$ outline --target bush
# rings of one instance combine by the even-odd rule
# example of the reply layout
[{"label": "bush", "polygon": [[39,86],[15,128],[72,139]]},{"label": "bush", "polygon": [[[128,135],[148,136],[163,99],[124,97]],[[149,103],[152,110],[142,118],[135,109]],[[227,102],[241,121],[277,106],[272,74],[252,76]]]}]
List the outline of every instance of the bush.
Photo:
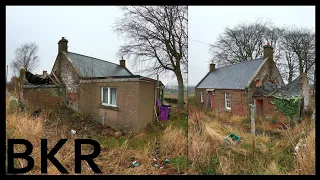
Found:
[{"label": "bush", "polygon": [[188,99],[188,104],[191,105],[196,106],[194,107],[199,107],[199,105],[197,101],[196,102],[196,97],[194,96],[189,96]]},{"label": "bush", "polygon": [[178,99],[176,98],[169,98],[165,97],[164,100],[171,104],[177,104],[178,103]]}]

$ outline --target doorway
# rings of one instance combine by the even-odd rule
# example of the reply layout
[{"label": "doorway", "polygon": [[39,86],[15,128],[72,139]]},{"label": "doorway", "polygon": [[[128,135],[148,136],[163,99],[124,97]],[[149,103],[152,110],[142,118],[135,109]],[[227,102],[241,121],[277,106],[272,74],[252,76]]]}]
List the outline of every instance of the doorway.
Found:
[{"label": "doorway", "polygon": [[263,117],[263,100],[261,99],[256,99],[256,115],[260,118],[262,115]]}]

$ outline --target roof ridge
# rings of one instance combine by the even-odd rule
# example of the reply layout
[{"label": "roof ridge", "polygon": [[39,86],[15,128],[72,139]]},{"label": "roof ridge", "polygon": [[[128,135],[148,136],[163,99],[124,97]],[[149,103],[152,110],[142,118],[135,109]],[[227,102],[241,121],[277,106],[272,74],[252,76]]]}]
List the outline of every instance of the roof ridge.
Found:
[{"label": "roof ridge", "polygon": [[[237,65],[243,63],[254,61],[264,59],[262,58],[256,58],[258,59],[253,59],[241,62],[240,62],[233,64],[228,65],[221,67],[215,69],[220,69],[234,65]],[[214,72],[214,71],[213,70],[213,72]]]},{"label": "roof ridge", "polygon": [[[120,66],[120,65],[117,64],[109,61],[100,59],[93,57],[81,54],[72,52],[67,51],[69,52],[67,53],[71,53],[83,56],[91,58],[102,61],[109,63],[110,63]],[[121,66],[121,67],[122,67],[123,66]]]}]

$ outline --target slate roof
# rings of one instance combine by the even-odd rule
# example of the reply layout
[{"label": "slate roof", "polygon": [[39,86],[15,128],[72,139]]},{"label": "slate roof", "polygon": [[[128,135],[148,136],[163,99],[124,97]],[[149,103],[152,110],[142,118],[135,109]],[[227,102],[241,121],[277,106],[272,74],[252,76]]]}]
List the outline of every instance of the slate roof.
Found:
[{"label": "slate roof", "polygon": [[78,75],[81,77],[94,77],[92,78],[99,77],[105,77],[124,76],[132,76],[133,74],[126,68],[120,66],[120,65],[103,60],[92,57],[87,56],[71,52],[68,52],[68,56],[71,58],[71,62],[78,70],[80,74]]},{"label": "slate roof", "polygon": [[263,84],[263,85],[258,88],[257,89],[255,93],[254,92],[253,96],[270,96],[275,93],[275,92],[281,88],[281,86],[273,82],[268,81]]},{"label": "slate roof", "polygon": [[300,76],[297,77],[297,78],[290,83],[284,86],[280,89],[274,94],[275,97],[288,98],[296,97],[301,95],[301,87]]},{"label": "slate roof", "polygon": [[252,76],[256,71],[263,61],[263,58],[260,58],[256,59],[239,63],[226,66],[220,68],[216,68],[213,72],[209,72],[197,86],[197,88],[204,88],[225,89],[245,89],[245,87]]}]

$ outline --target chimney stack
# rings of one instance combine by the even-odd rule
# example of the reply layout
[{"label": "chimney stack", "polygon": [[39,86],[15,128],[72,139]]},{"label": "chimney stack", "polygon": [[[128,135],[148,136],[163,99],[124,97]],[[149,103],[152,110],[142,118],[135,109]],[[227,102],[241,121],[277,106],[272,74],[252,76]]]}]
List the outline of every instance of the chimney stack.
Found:
[{"label": "chimney stack", "polygon": [[213,63],[210,64],[210,70],[209,68],[210,72],[213,72],[215,69],[215,64]]},{"label": "chimney stack", "polygon": [[267,43],[264,47],[263,45],[264,50],[263,55],[263,59],[268,58],[272,60],[273,60],[273,48],[268,41]]},{"label": "chimney stack", "polygon": [[43,77],[46,76],[47,76],[47,71],[43,70]]},{"label": "chimney stack", "polygon": [[122,58],[120,61],[120,65],[121,67],[125,67],[125,60],[123,59],[123,55]]},{"label": "chimney stack", "polygon": [[58,43],[58,53],[63,52],[61,51],[68,52],[68,46],[67,46],[68,44],[68,40],[63,37],[62,38]]}]

